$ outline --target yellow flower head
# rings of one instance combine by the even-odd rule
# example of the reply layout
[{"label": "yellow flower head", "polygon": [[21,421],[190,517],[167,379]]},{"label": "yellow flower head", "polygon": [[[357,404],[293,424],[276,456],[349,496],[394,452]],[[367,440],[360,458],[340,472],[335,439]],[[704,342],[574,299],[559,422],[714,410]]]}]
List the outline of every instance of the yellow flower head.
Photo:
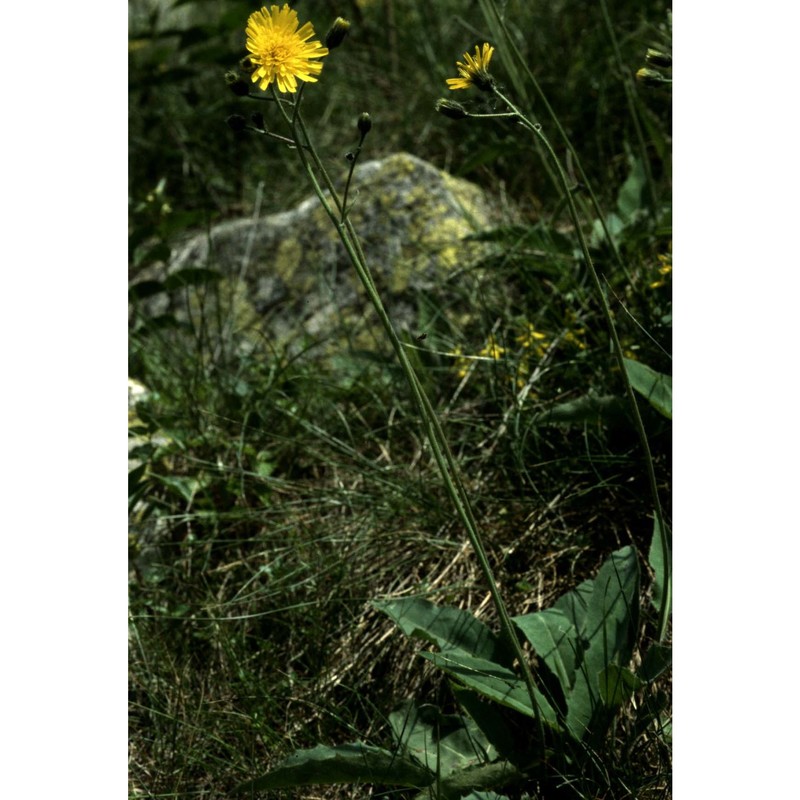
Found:
[{"label": "yellow flower head", "polygon": [[259,82],[259,88],[265,90],[274,80],[280,92],[296,93],[298,79],[308,82],[316,82],[323,65],[313,60],[328,55],[329,50],[318,41],[308,41],[316,34],[310,22],[300,27],[296,12],[285,3],[282,8],[272,4],[269,11],[264,7],[250,15],[246,30],[247,39],[246,46],[255,69],[251,76],[252,82]]},{"label": "yellow flower head", "polygon": [[456,64],[460,77],[445,80],[451,90],[467,89],[474,84],[481,90],[491,90],[493,83],[493,79],[487,70],[495,49],[486,42],[481,48],[476,44],[474,57],[467,52],[463,56],[465,64],[459,61]]}]

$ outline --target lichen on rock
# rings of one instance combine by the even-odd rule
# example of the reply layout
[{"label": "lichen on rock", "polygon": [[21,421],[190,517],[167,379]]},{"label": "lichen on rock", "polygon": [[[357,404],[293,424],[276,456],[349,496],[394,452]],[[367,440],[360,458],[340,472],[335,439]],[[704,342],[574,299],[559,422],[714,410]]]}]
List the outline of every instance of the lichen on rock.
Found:
[{"label": "lichen on rock", "polygon": [[[204,234],[195,235],[175,252],[167,271],[202,266],[217,270],[225,277],[220,286],[237,301],[224,311],[233,315],[231,328],[244,334],[254,325],[279,346],[333,336],[341,324],[374,326],[376,318],[367,307],[367,300],[334,228],[316,197],[310,197],[292,210],[255,219],[240,219],[223,222]],[[467,240],[471,233],[499,224],[502,214],[499,203],[486,195],[478,186],[448,174],[412,155],[401,153],[357,165],[349,193],[350,217],[357,231],[378,288],[397,327],[414,328],[420,293],[441,293],[453,272],[471,265],[485,252],[486,245]],[[241,306],[245,296],[250,309]]]}]

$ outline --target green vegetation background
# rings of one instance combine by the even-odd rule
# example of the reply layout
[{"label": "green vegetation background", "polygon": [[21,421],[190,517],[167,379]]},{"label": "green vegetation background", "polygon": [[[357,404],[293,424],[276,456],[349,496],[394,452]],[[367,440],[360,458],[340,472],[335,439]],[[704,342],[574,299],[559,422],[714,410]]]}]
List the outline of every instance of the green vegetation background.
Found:
[{"label": "green vegetation background", "polygon": [[[301,358],[288,363],[266,347],[247,354],[213,347],[213,329],[165,334],[139,318],[131,333],[130,373],[152,392],[132,422],[135,433],[151,437],[130,480],[134,532],[158,525],[168,532],[157,551],[143,549],[140,534],[131,536],[130,796],[187,797],[225,791],[297,747],[359,738],[384,743],[386,714],[409,695],[447,705],[447,689],[365,605],[379,593],[428,588],[433,598],[478,609],[484,595],[432,467],[422,457],[413,414],[389,361],[344,356],[336,374],[319,373]],[[565,229],[557,190],[524,133],[494,122],[454,122],[432,111],[462,53],[488,38],[478,3],[466,1],[293,2],[321,35],[339,14],[353,21],[351,34],[306,93],[304,107],[323,155],[338,164],[356,143],[355,120],[365,110],[374,119],[365,157],[407,151],[512,200],[560,268],[554,276],[534,256],[503,259],[492,283],[466,285],[479,312],[469,323],[432,334],[433,345],[477,353],[493,334],[506,348],[507,359],[477,369],[463,387],[451,360],[430,358],[423,363],[470,484],[496,567],[516,614],[546,604],[590,574],[613,548],[632,542],[645,554],[653,526],[635,435],[624,417],[601,321],[584,276],[557,245]],[[143,269],[165,259],[182,233],[251,212],[260,185],[262,213],[285,210],[310,194],[297,162],[286,150],[261,138],[236,136],[224,123],[228,115],[262,109],[228,92],[223,76],[244,54],[244,25],[257,3],[232,0],[130,1],[129,177],[132,284]],[[634,87],[632,112],[630,86],[647,48],[664,40],[668,3],[625,0],[609,4],[622,64],[616,57],[598,4],[574,0],[511,2],[504,4],[511,31],[576,149],[604,208],[620,217],[623,186],[638,188],[617,240],[628,274],[617,271],[603,242],[596,242],[598,265],[628,312],[617,316],[630,354],[668,374],[672,312],[668,285],[659,269],[670,261],[670,94]],[[580,336],[581,347],[560,347],[530,406],[514,412],[515,377],[532,356],[518,337],[528,323],[543,331]],[[663,787],[664,753],[635,759],[618,748],[609,753],[627,776]],[[662,416],[645,409],[661,483],[668,503],[670,428]],[[531,421],[556,408],[562,424],[542,426]],[[548,124],[531,95],[517,100]],[[630,182],[645,161],[652,181]],[[492,67],[501,82],[508,78],[498,53]]]}]

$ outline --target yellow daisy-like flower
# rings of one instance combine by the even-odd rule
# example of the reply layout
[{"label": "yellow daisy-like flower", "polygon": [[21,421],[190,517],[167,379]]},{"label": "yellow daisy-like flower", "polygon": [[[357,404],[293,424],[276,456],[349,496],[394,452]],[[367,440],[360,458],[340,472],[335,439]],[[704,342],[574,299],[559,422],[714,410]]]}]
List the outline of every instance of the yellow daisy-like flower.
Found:
[{"label": "yellow daisy-like flower", "polygon": [[264,7],[250,15],[246,30],[247,39],[246,46],[255,69],[251,76],[252,82],[259,82],[259,88],[263,90],[275,81],[280,92],[296,93],[298,79],[308,82],[315,82],[324,65],[314,60],[328,55],[329,49],[317,41],[309,41],[315,34],[312,24],[307,22],[300,28],[297,13],[285,3],[282,8],[272,4],[269,11]]},{"label": "yellow daisy-like flower", "polygon": [[493,79],[487,70],[495,48],[484,42],[482,48],[476,44],[474,56],[467,53],[463,54],[464,62],[455,62],[460,77],[447,79],[446,82],[451,90],[468,89],[475,84],[479,89],[490,90],[493,84]]}]

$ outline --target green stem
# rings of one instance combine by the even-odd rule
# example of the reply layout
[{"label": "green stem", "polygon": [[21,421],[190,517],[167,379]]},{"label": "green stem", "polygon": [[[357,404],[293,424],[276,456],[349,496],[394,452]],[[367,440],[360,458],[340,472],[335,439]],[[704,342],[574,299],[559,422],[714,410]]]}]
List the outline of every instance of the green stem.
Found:
[{"label": "green stem", "polygon": [[[512,649],[520,665],[541,739],[544,744],[544,725],[536,694],[534,677],[494,577],[467,493],[437,415],[412,365],[379,295],[353,226],[311,142],[299,111],[300,96],[298,96],[292,117],[279,105],[285,120],[291,129],[302,164],[323,208],[331,220],[391,343],[410,388],[424,427],[432,453],[443,479],[446,490],[464,526],[498,613],[502,634]],[[336,208],[331,204],[316,175],[314,167],[319,171]],[[304,141],[300,141],[299,134],[303,135]]]},{"label": "green stem", "polygon": [[596,290],[609,331],[615,356],[623,381],[636,428],[645,457],[645,464],[661,540],[665,574],[664,598],[661,606],[658,627],[659,637],[662,641],[665,636],[671,607],[671,564],[667,530],[660,501],[652,455],[636,397],[625,367],[623,352],[606,294],[594,265],[582,228],[567,176],[553,148],[540,125],[532,122],[506,97],[495,86],[494,93],[517,117],[520,123],[535,135],[547,151],[558,172],[566,200],[584,258]]},{"label": "green stem", "polygon": [[633,123],[650,197],[651,210],[655,217],[658,207],[658,200],[647,150],[635,101],[635,95],[630,74],[627,74],[619,45],[609,13],[606,0],[600,0],[600,5],[607,31],[613,47],[616,62],[622,81],[631,119]]},{"label": "green stem", "polygon": [[[494,0],[478,0],[489,25],[499,31],[506,47],[527,77],[534,89],[538,99],[544,107],[571,156],[582,183],[588,194],[596,217],[603,229],[605,241],[611,249],[616,263],[630,282],[632,279],[607,226],[606,219],[596,195],[584,170],[577,152],[527,62],[518,49]],[[516,81],[516,72],[511,69],[512,79]],[[564,172],[559,161],[558,172]]]}]

